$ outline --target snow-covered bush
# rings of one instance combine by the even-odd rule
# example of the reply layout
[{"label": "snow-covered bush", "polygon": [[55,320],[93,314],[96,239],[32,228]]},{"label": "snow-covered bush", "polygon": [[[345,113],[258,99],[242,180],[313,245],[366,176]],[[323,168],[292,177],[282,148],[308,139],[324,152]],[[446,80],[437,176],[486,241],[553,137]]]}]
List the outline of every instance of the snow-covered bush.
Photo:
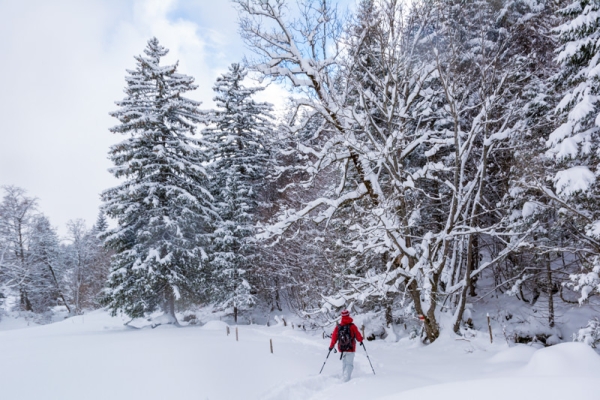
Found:
[{"label": "snow-covered bush", "polygon": [[593,267],[588,271],[583,271],[580,273],[570,275],[571,282],[567,285],[581,294],[579,299],[579,303],[582,304],[594,293],[600,293],[600,264],[598,258],[595,258]]},{"label": "snow-covered bush", "polygon": [[574,341],[579,342],[585,343],[595,349],[599,343],[600,345],[600,320],[596,317],[589,321],[586,327],[581,329],[575,334],[573,336]]}]

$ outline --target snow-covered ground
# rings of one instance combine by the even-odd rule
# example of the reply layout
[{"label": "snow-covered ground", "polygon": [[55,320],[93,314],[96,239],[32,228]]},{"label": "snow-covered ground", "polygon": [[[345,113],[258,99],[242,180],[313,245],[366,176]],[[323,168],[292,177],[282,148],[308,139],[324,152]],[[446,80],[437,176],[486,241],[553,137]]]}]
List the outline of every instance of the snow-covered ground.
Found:
[{"label": "snow-covered ground", "polygon": [[[537,349],[524,345],[510,347],[498,337],[493,345],[483,332],[467,340],[447,334],[428,347],[413,340],[402,339],[398,342],[374,341],[365,343],[377,375],[373,375],[362,348],[356,358],[353,379],[346,384],[339,381],[341,363],[333,352],[322,374],[318,374],[327,353],[328,339],[284,326],[243,325],[239,327],[239,342],[235,338],[235,327],[227,337],[225,322],[213,321],[201,326],[178,328],[163,325],[156,328],[132,329],[123,326],[124,319],[110,317],[103,311],[96,312],[43,326],[18,326],[7,317],[0,324],[0,398],[5,400],[136,399],[192,399],[207,400],[230,399],[386,399],[462,399],[468,398],[503,399],[600,399],[598,380],[600,358],[591,348],[579,343],[566,343],[548,348]],[[274,354],[270,354],[269,339],[273,339]]]}]

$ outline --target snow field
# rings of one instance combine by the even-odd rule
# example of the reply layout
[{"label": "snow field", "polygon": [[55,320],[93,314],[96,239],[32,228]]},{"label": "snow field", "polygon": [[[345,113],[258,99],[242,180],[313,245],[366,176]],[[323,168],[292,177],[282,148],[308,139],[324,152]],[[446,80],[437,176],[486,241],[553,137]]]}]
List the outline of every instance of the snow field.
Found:
[{"label": "snow field", "polygon": [[[347,383],[341,383],[339,354],[331,354],[322,375],[318,374],[327,353],[328,341],[317,335],[281,326],[244,325],[239,327],[239,343],[235,339],[235,327],[231,327],[231,334],[227,336],[225,322],[213,321],[201,327],[176,328],[171,326],[139,329],[124,328],[122,318],[111,318],[102,310],[52,324],[0,332],[0,398],[8,400],[135,399],[197,399],[202,400],[239,399],[286,400],[362,399],[463,399],[468,397],[505,400],[509,395],[511,400],[541,398],[545,400],[571,398],[600,399],[597,381],[600,358],[591,348],[579,343],[568,343],[539,350],[523,345],[510,347],[504,342],[489,344],[484,332],[466,341],[446,333],[434,345],[426,346],[407,339],[392,343],[381,341],[365,342],[377,375],[373,375],[362,348],[357,354],[353,379]],[[275,354],[270,354],[269,341],[272,337]]]}]

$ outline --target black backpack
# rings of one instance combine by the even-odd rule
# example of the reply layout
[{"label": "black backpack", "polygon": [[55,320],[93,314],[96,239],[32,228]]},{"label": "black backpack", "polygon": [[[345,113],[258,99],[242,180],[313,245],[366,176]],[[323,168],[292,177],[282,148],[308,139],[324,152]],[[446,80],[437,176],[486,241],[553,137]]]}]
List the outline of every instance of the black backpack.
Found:
[{"label": "black backpack", "polygon": [[338,325],[338,340],[340,351],[343,352],[352,351],[354,347],[355,338],[353,336],[351,330],[351,324],[347,324],[345,325]]}]

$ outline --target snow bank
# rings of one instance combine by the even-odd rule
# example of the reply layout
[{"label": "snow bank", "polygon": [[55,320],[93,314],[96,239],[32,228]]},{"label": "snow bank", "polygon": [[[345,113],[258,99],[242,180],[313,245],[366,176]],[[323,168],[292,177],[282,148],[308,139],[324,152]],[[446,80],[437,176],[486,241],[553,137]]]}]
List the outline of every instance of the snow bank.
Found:
[{"label": "snow bank", "polygon": [[498,374],[498,378],[489,378],[452,382],[422,387],[379,398],[378,400],[430,399],[463,400],[468,397],[481,398],[488,400],[511,400],[582,398],[596,399],[600,398],[597,385],[597,375],[600,370],[600,357],[588,346],[581,343],[565,343],[537,350],[525,345],[518,345],[498,353],[490,358],[488,362],[492,364],[528,362],[525,366],[514,371],[508,371]]},{"label": "snow bank", "polygon": [[[600,356],[590,347],[582,343],[574,342],[556,345],[536,351],[527,365],[523,368],[522,373],[533,376],[587,376],[591,375],[596,376],[600,370]],[[600,392],[597,396],[600,397]]]},{"label": "snow bank", "polygon": [[598,399],[598,392],[596,379],[588,378],[570,378],[558,380],[547,377],[534,379],[513,377],[511,378],[485,379],[449,383],[424,387],[399,393],[391,396],[381,397],[377,400],[404,400],[424,399],[464,400],[470,398],[490,400],[497,400],[566,399]]},{"label": "snow bank", "polygon": [[491,357],[489,361],[491,363],[513,363],[517,362],[519,363],[528,362],[536,352],[537,350],[533,347],[522,344],[519,344],[498,353]]},{"label": "snow bank", "polygon": [[229,326],[228,324],[222,321],[212,320],[214,321],[209,321],[205,324],[202,327],[203,330],[214,331],[221,331],[225,332],[227,327]]}]

